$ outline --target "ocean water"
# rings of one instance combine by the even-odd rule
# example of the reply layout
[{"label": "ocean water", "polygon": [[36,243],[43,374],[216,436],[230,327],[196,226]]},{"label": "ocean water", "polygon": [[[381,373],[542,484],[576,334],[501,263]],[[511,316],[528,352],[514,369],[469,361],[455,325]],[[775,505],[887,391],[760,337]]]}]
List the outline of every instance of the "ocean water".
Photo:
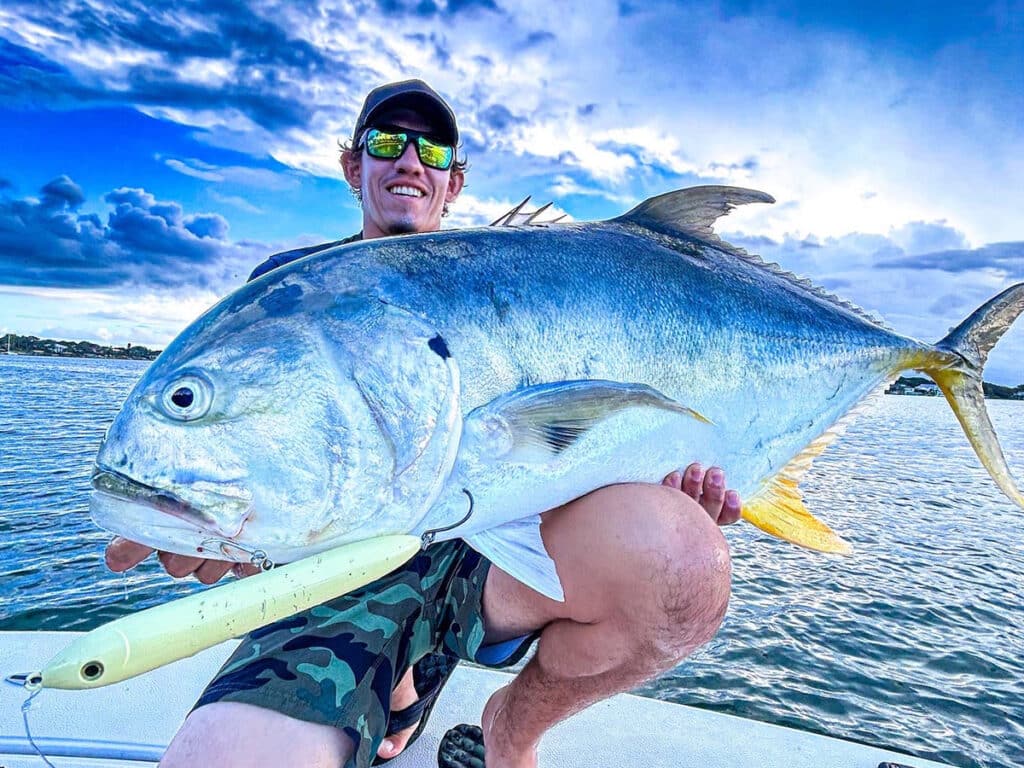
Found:
[{"label": "ocean water", "polygon": [[[1024,515],[999,492],[974,456],[944,399],[888,396],[875,399],[844,436],[818,460],[804,487],[808,505],[857,547],[852,557],[833,558],[807,552],[770,538],[742,523],[726,529],[734,559],[734,590],[728,616],[718,636],[672,673],[638,691],[642,694],[887,747],[960,766],[1022,766],[1024,756]],[[139,362],[0,356],[0,629],[89,629],[118,616],[201,588],[190,581],[174,582],[152,561],[123,577],[103,567],[102,549],[109,536],[92,525],[87,513],[90,464],[104,431],[146,365]],[[1024,477],[1024,402],[988,401],[988,408],[1016,477]]]}]

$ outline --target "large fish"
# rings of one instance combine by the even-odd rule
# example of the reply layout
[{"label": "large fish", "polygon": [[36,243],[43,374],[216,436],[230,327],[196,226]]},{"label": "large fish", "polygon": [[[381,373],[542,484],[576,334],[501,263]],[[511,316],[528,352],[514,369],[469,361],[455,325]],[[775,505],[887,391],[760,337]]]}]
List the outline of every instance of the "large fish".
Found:
[{"label": "large fish", "polygon": [[939,343],[931,346],[893,333],[854,307],[719,240],[711,231],[715,220],[738,204],[773,201],[763,193],[722,186],[665,193],[610,221],[441,232],[357,243],[300,259],[238,289],[189,326],[144,374],[108,432],[96,459],[92,513],[99,526],[167,551],[245,561],[256,551],[277,562],[291,561],[347,542],[396,533],[463,538],[502,568],[546,595],[561,598],[559,582],[539,537],[539,513],[611,483],[655,480],[691,460],[720,465],[743,498],[745,519],[794,543],[826,551],[846,551],[849,545],[804,509],[797,484],[808,465],[836,433],[835,425],[860,399],[905,368],[924,371],[939,383],[987,470],[1007,496],[1024,507],[985,411],[980,374],[989,349],[1024,308],[1024,284],[1015,285],[984,305]]}]

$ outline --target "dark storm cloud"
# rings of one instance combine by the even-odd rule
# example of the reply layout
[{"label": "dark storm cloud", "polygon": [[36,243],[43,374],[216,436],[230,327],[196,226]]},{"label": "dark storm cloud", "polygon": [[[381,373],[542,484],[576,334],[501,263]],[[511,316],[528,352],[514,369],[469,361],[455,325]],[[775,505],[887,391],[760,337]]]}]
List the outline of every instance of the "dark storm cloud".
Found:
[{"label": "dark storm cloud", "polygon": [[956,249],[883,259],[878,262],[878,267],[926,270],[938,270],[955,273],[967,272],[980,269],[995,269],[1004,270],[1014,279],[1024,277],[1024,242],[1005,242],[989,244],[975,249]]},{"label": "dark storm cloud", "polygon": [[294,84],[283,81],[277,71],[264,72],[257,82],[238,82],[228,85],[208,86],[178,81],[175,71],[159,68],[135,67],[128,77],[129,88],[125,92],[103,94],[102,98],[113,103],[130,102],[147,105],[202,109],[216,103],[219,109],[237,109],[265,128],[273,130],[306,125],[311,109],[302,102]]},{"label": "dark storm cloud", "polygon": [[233,244],[228,238],[228,222],[216,214],[187,215],[178,203],[158,201],[143,189],[120,188],[104,196],[112,207],[105,224],[99,215],[78,212],[85,198],[80,187],[65,175],[45,184],[38,199],[0,198],[0,284],[76,288],[134,285],[215,287],[244,252],[254,252],[250,260],[268,249],[258,244]]},{"label": "dark storm cloud", "polygon": [[[12,105],[37,104],[63,108],[85,105],[128,104],[196,109],[236,109],[254,122],[270,131],[307,125],[315,108],[302,91],[306,84],[324,76],[346,83],[352,74],[348,64],[327,58],[307,41],[291,36],[281,27],[256,15],[236,0],[208,2],[131,2],[118,5],[117,12],[76,3],[53,2],[31,3],[16,0],[8,4],[12,13],[53,30],[79,48],[89,43],[114,51],[143,51],[160,54],[159,61],[125,67],[123,77],[104,85],[105,72],[82,76],[0,36],[0,97]],[[229,83],[208,84],[182,81],[175,65],[193,57],[228,62],[236,73]]]}]

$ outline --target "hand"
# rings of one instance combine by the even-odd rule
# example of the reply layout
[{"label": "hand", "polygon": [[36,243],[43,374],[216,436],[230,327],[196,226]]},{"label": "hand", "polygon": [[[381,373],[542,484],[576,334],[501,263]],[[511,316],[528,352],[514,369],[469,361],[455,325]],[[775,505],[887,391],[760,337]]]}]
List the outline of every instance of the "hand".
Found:
[{"label": "hand", "polygon": [[724,472],[719,467],[712,467],[705,473],[700,463],[693,463],[686,468],[685,472],[673,471],[663,480],[662,484],[682,491],[699,503],[719,526],[732,524],[740,519],[742,503],[737,492],[726,488]]},{"label": "hand", "polygon": [[[239,563],[180,555],[159,550],[157,557],[167,573],[175,578],[183,578],[192,575],[203,584],[213,584],[221,578],[229,571],[233,571],[236,576],[242,577],[258,573],[260,568],[247,563]],[[131,569],[147,558],[155,550],[142,544],[116,536],[107,546],[105,552],[106,565],[111,570],[119,573]]]}]

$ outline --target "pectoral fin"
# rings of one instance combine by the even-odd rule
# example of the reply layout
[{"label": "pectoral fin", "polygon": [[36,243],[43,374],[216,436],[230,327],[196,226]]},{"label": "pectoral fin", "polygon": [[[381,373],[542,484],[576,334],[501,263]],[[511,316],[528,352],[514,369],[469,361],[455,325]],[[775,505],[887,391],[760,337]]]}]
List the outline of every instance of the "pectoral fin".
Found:
[{"label": "pectoral fin", "polygon": [[597,380],[581,380],[539,385],[509,393],[474,411],[467,419],[466,431],[483,441],[484,450],[493,458],[506,456],[516,449],[523,453],[538,449],[546,458],[563,452],[602,420],[625,409],[637,407],[652,407],[686,415],[705,423],[712,423],[699,413],[680,404],[647,385]]},{"label": "pectoral fin", "polygon": [[564,601],[564,593],[553,561],[546,551],[540,533],[540,515],[509,522],[470,536],[465,539],[470,546],[504,571],[527,586],[552,599],[560,602]]}]

